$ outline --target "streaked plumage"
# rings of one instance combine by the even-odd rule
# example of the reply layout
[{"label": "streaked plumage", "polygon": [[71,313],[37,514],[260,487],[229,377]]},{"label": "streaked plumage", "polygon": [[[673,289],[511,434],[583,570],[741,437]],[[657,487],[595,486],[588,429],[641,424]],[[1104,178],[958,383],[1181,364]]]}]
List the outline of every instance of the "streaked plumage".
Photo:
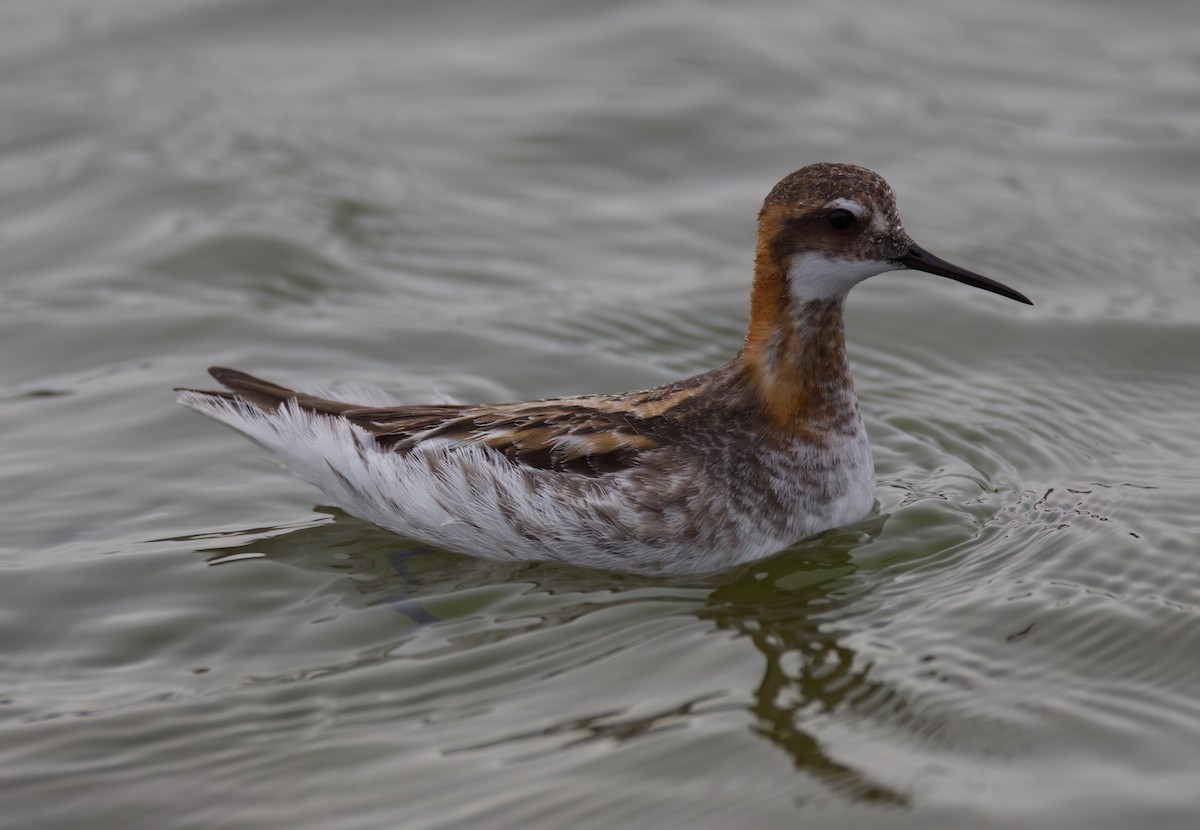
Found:
[{"label": "streaked plumage", "polygon": [[179,391],[181,402],[232,427],[285,460],[291,472],[315,485],[350,513],[431,545],[486,557],[564,561],[597,568],[655,573],[684,573],[716,569],[764,556],[804,537],[866,517],[874,504],[873,464],[845,352],[842,309],[847,291],[860,280],[887,270],[918,267],[1029,303],[1009,288],[936,259],[913,244],[899,223],[891,190],[877,174],[858,166],[825,164],[806,167],[781,181],[767,197],[760,218],[749,332],[740,353],[719,369],[647,391],[486,405],[367,406],[307,395],[226,368],[209,370],[230,392]]}]

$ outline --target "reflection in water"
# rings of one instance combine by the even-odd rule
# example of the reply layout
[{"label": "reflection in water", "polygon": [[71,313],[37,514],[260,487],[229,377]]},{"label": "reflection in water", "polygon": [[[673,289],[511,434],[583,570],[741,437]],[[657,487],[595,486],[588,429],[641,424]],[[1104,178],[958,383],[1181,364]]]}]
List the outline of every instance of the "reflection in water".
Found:
[{"label": "reflection in water", "polygon": [[[447,606],[440,598],[484,586],[514,583],[529,586],[526,594],[568,598],[567,603],[547,603],[545,611],[481,631],[456,635],[436,648],[405,656],[429,659],[573,622],[593,612],[624,604],[669,601],[753,645],[766,663],[747,710],[753,718],[753,731],[784,751],[797,769],[845,799],[887,806],[908,806],[909,798],[834,757],[811,730],[814,719],[867,713],[886,702],[895,707],[900,693],[871,678],[871,668],[840,640],[844,633],[830,626],[829,612],[850,603],[862,588],[851,554],[865,539],[877,536],[886,518],[875,517],[873,526],[833,533],[768,559],[715,575],[669,579],[594,572],[551,563],[504,563],[432,551],[329,508],[333,522],[193,536],[189,540],[258,536],[237,546],[203,550],[210,565],[227,565],[249,559],[267,559],[294,567],[343,574],[344,604],[354,607],[389,605],[417,629],[443,621],[430,606]],[[685,728],[692,719],[735,707],[723,693],[707,692],[665,709],[634,717],[620,709],[564,718],[548,725],[445,750],[447,754],[467,753],[504,745],[555,739],[552,751],[604,740],[619,743],[668,730]],[[347,670],[341,665],[311,669],[312,676]],[[571,595],[588,596],[588,600],[569,602]]]},{"label": "reflection in water", "polygon": [[624,712],[615,710],[564,720],[543,728],[508,735],[474,745],[452,748],[447,754],[476,751],[511,743],[563,735],[569,739],[560,747],[565,749],[597,741],[607,740],[618,743],[652,734],[686,727],[689,718],[713,711],[703,705],[722,696],[714,692],[697,696],[681,704],[640,717],[622,717]]},{"label": "reflection in water", "polygon": [[[836,793],[852,800],[895,806],[907,806],[908,797],[870,779],[865,773],[835,759],[805,725],[816,716],[829,716],[874,704],[897,693],[869,677],[871,666],[856,659],[856,653],[838,640],[841,633],[828,625],[827,612],[852,598],[856,568],[850,554],[860,543],[861,531],[842,537],[827,534],[818,545],[805,546],[744,571],[738,579],[713,591],[698,615],[747,638],[765,658],[765,668],[749,711],[756,717],[755,731],[785,751],[799,770],[819,780]],[[877,535],[883,524],[882,518],[871,535]]]}]

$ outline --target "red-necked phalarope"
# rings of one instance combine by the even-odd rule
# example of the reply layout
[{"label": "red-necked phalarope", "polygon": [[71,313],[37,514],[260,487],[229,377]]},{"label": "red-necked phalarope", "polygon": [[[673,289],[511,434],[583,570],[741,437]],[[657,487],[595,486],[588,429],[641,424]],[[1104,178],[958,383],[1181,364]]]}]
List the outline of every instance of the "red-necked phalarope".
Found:
[{"label": "red-necked phalarope", "polygon": [[555,560],[604,569],[669,574],[713,570],[764,556],[810,535],[864,518],[874,507],[874,470],[844,344],[843,305],[849,289],[870,276],[908,268],[937,274],[1032,305],[1029,299],[1011,288],[937,258],[915,244],[902,227],[891,188],[878,174],[856,165],[815,164],[791,174],[772,188],[759,215],[750,325],[741,351],[723,367],[647,391],[484,405],[369,406],[304,394],[227,368],[209,370],[231,392],[179,390],[179,401],[239,431],[286,461],[291,472],[318,487],[351,514],[436,547],[492,558],[516,560]]}]

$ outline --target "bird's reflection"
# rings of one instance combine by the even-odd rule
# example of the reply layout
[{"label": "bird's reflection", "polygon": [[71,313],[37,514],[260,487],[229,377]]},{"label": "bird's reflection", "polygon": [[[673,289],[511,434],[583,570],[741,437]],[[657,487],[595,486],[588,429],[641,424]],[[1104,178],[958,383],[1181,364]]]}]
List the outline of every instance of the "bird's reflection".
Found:
[{"label": "bird's reflection", "polygon": [[[766,662],[748,708],[754,732],[785,752],[797,769],[844,799],[900,807],[909,799],[838,758],[807,727],[816,718],[865,716],[884,699],[895,705],[900,693],[871,677],[871,667],[843,642],[846,633],[830,626],[831,612],[854,601],[859,580],[851,551],[878,534],[886,517],[841,533],[834,532],[768,559],[714,575],[674,579],[602,573],[547,563],[505,563],[428,550],[330,508],[319,509],[333,519],[286,528],[265,528],[189,537],[191,541],[255,537],[232,546],[202,550],[209,564],[223,566],[253,558],[345,576],[345,604],[362,607],[389,604],[412,628],[440,622],[428,599],[467,589],[516,581],[546,595],[581,594],[581,602],[558,604],[543,616],[493,630],[457,636],[449,647],[458,650],[569,622],[619,603],[647,602],[647,588],[657,601],[679,602],[682,608],[753,645]],[[686,725],[691,718],[734,705],[711,693],[693,695],[674,707],[636,717],[617,711],[567,718],[534,731],[521,732],[453,750],[463,752],[555,736],[566,736],[570,745],[596,740],[620,741]]]},{"label": "bird's reflection", "polygon": [[[861,543],[862,529],[849,534],[824,536],[820,542],[772,558],[765,563],[745,569],[733,582],[713,589],[697,615],[750,640],[766,661],[750,710],[755,718],[755,731],[785,751],[798,769],[818,779],[834,792],[852,800],[904,807],[908,802],[907,796],[871,779],[867,774],[834,758],[804,724],[816,715],[849,714],[871,703],[897,696],[883,684],[870,678],[870,667],[857,660],[856,652],[840,641],[845,633],[829,626],[830,610],[853,601],[857,567],[849,554]],[[878,535],[883,519],[878,520],[872,534]]]}]

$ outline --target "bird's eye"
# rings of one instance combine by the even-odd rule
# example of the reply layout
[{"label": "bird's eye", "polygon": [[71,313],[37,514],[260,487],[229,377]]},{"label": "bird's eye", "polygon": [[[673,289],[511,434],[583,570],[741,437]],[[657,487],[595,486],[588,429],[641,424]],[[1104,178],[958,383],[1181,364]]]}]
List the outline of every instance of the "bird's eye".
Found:
[{"label": "bird's eye", "polygon": [[843,231],[848,229],[854,225],[858,218],[851,211],[844,209],[835,209],[828,214],[828,220],[830,225],[836,230]]}]

